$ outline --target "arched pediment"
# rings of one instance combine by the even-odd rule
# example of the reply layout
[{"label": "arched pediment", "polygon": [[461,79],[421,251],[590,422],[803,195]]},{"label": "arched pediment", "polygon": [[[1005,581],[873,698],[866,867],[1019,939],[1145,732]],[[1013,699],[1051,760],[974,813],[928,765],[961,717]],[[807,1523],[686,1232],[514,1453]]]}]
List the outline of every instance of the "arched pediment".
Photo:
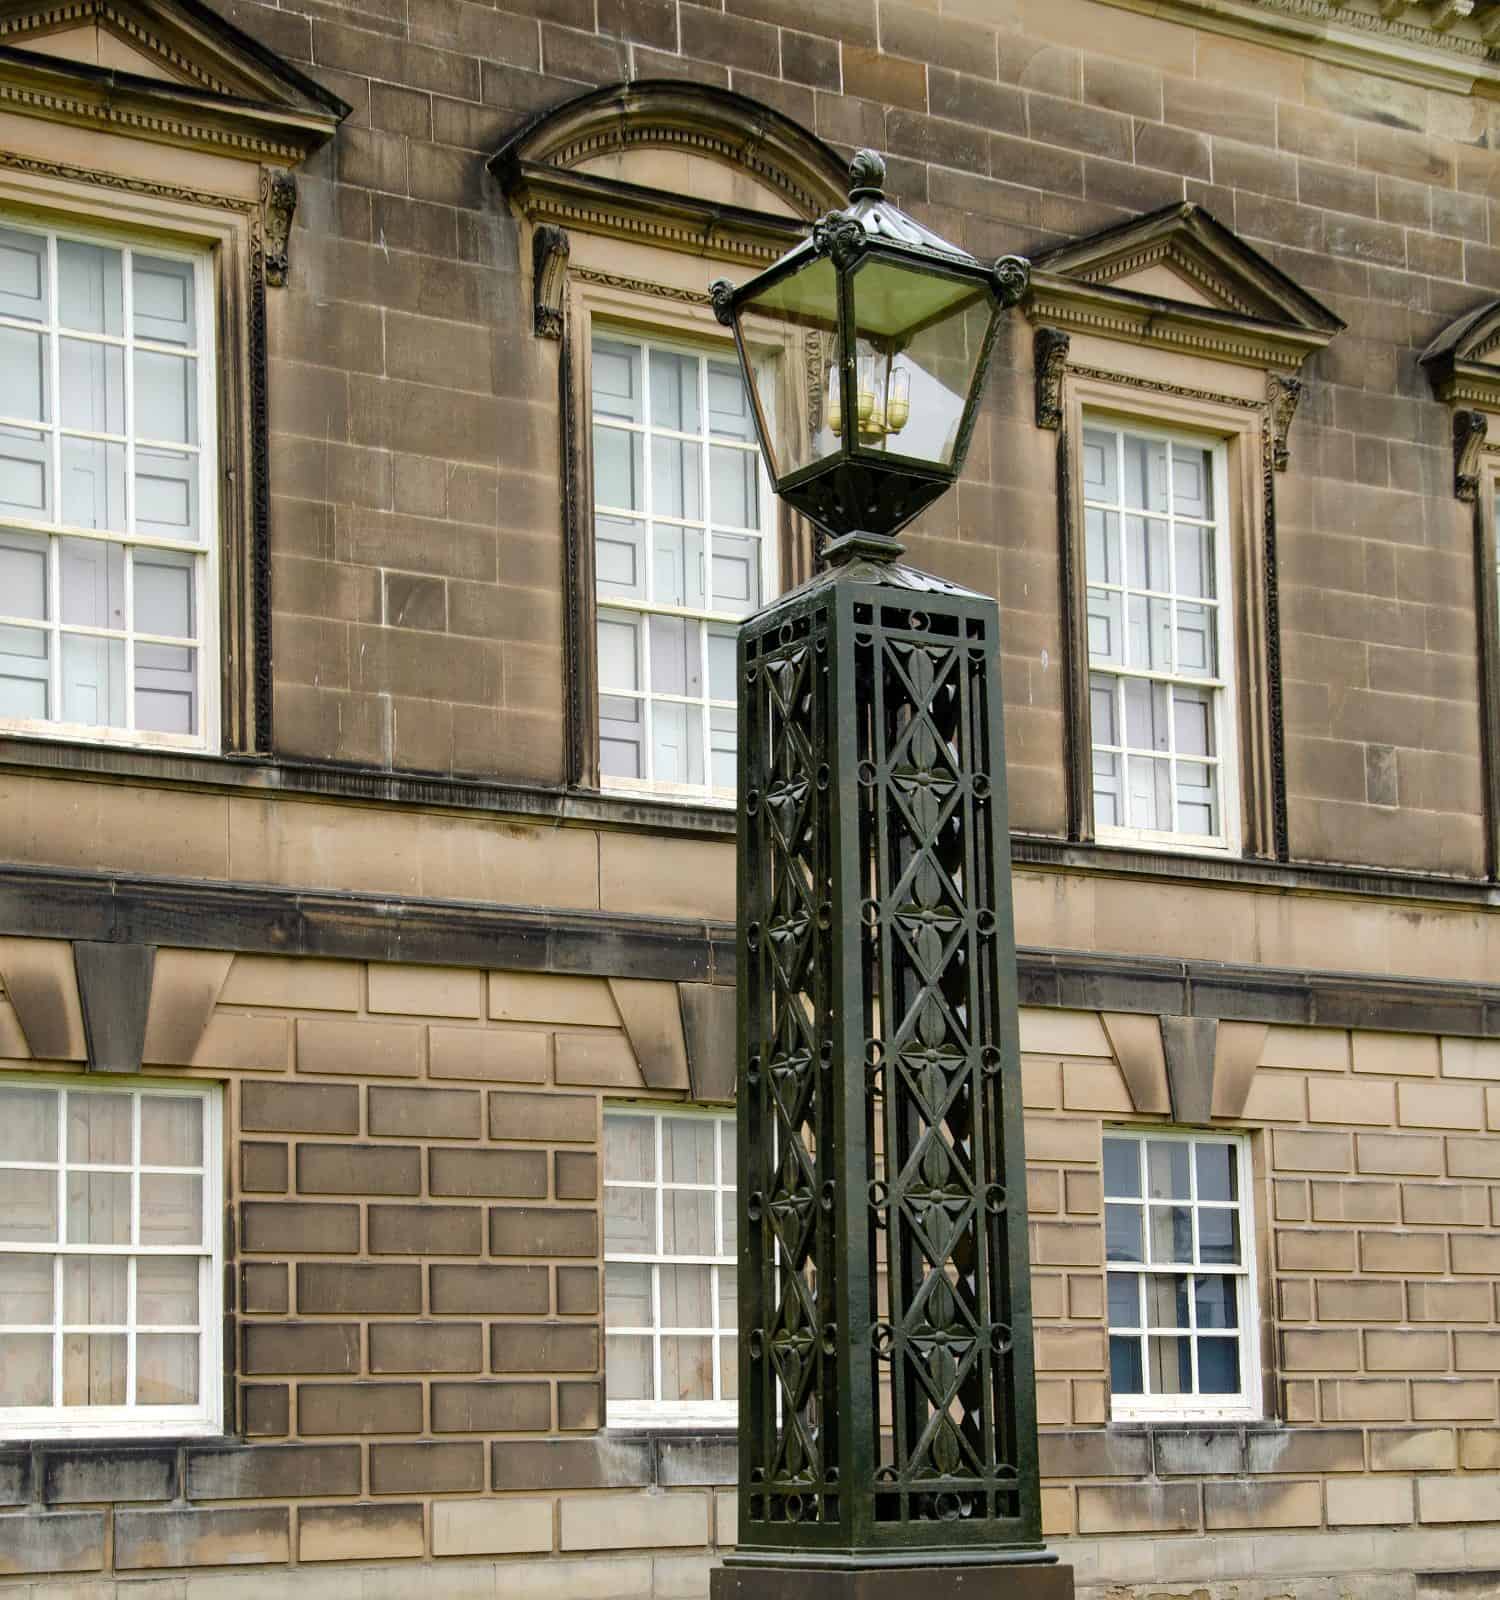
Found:
[{"label": "arched pediment", "polygon": [[1432,341],[1420,358],[1438,397],[1452,401],[1475,404],[1500,411],[1500,298],[1484,304],[1455,320]]},{"label": "arched pediment", "polygon": [[488,165],[507,195],[529,220],[590,232],[632,236],[668,247],[752,264],[772,260],[804,234],[806,222],[844,201],[844,164],[829,146],[782,113],[729,90],[669,80],[645,80],[619,84],[578,96],[531,119],[496,152]]},{"label": "arched pediment", "polygon": [[1194,203],[1176,204],[1045,251],[1034,258],[1029,310],[1032,319],[1067,329],[1188,350],[1252,366],[1292,371],[1343,328],[1343,321],[1226,226]]}]

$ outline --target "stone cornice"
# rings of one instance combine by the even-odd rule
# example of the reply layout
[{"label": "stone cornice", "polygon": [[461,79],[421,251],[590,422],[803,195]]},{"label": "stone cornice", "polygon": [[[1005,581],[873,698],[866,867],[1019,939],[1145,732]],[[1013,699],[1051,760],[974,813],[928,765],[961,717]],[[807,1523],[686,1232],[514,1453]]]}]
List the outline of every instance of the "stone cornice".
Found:
[{"label": "stone cornice", "polygon": [[1400,7],[1389,17],[1375,0],[1176,0],[1102,0],[1107,4],[1225,35],[1274,44],[1333,64],[1447,92],[1471,93],[1480,88],[1500,89],[1500,53],[1492,41],[1497,35],[1495,4],[1480,0],[1468,17],[1422,0]]}]

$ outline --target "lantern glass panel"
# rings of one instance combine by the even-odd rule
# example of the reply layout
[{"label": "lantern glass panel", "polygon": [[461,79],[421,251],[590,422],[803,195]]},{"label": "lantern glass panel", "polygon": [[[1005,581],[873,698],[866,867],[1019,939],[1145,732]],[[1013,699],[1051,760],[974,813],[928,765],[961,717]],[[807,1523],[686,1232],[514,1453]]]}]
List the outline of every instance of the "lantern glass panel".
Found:
[{"label": "lantern glass panel", "polygon": [[996,304],[988,284],[936,275],[879,258],[862,263],[853,276],[859,426],[858,444],[866,450],[881,450],[935,466],[953,467],[962,424]]},{"label": "lantern glass panel", "polygon": [[741,333],[751,357],[747,362],[754,385],[763,443],[771,474],[778,482],[835,454],[840,449],[841,412],[839,402],[838,278],[830,260],[817,258],[799,270],[772,283],[746,300],[739,312]]}]

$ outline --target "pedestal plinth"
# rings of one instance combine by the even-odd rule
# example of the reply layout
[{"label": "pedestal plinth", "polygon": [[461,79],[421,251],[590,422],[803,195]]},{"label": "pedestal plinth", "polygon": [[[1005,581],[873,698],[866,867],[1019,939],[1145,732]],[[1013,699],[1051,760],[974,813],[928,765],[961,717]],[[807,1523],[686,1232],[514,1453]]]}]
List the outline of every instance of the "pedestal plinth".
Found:
[{"label": "pedestal plinth", "polygon": [[968,1565],[912,1565],[830,1569],[792,1564],[718,1567],[711,1575],[710,1600],[842,1600],[1074,1600],[1073,1568],[1062,1564],[987,1563]]}]

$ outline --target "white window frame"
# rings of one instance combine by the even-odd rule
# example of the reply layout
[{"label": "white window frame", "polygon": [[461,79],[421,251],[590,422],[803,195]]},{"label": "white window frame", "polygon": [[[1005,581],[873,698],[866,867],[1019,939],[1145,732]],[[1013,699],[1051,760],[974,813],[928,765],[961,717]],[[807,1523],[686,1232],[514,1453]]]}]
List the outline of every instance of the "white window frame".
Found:
[{"label": "white window frame", "polygon": [[[198,1080],[163,1081],[154,1079],[5,1073],[0,1079],[4,1086],[37,1086],[70,1093],[129,1092],[133,1094],[132,1145],[138,1158],[140,1145],[140,1100],[142,1095],[193,1098],[203,1103],[204,1162],[202,1178],[204,1249],[198,1252],[175,1246],[107,1245],[70,1245],[60,1240],[66,1232],[67,1119],[62,1101],[59,1107],[59,1147],[52,1162],[5,1163],[7,1168],[56,1169],[58,1180],[58,1241],[35,1244],[0,1242],[0,1254],[52,1255],[57,1259],[53,1287],[53,1393],[60,1396],[63,1301],[61,1262],[71,1256],[199,1256],[199,1406],[92,1406],[0,1407],[0,1441],[37,1439],[211,1437],[223,1433],[223,1242],[222,1237],[223,1089],[220,1084]],[[129,1268],[128,1374],[135,1375],[135,1270]],[[145,1167],[137,1159],[130,1167],[89,1165],[88,1170],[130,1171],[134,1175],[159,1170],[177,1173],[190,1169]],[[139,1225],[139,1181],[132,1182],[132,1233]],[[37,1333],[38,1326],[0,1323],[0,1333]]]},{"label": "white window frame", "polygon": [[[1238,1394],[1224,1396],[1149,1394],[1120,1396],[1111,1390],[1111,1420],[1116,1422],[1260,1420],[1264,1414],[1259,1339],[1259,1294],[1250,1148],[1247,1135],[1228,1131],[1104,1125],[1103,1138],[1130,1139],[1141,1145],[1142,1198],[1144,1254],[1150,1255],[1150,1200],[1145,1196],[1148,1180],[1144,1147],[1149,1142],[1206,1142],[1229,1145],[1235,1152],[1238,1200],[1231,1202],[1198,1202],[1196,1161],[1189,1157],[1190,1188],[1195,1257],[1198,1253],[1197,1213],[1200,1206],[1238,1211],[1243,1262],[1237,1268],[1218,1263],[1183,1265],[1162,1263],[1157,1270],[1165,1276],[1232,1276],[1237,1282],[1241,1388]],[[1109,1275],[1151,1276],[1151,1264],[1109,1264],[1106,1245],[1106,1363],[1110,1363],[1109,1340],[1113,1335],[1149,1339],[1148,1328],[1116,1328],[1109,1321]],[[1190,1324],[1196,1333],[1196,1298],[1188,1293]],[[1143,1381],[1149,1383],[1149,1361],[1143,1360]]]},{"label": "white window frame", "polygon": [[[588,539],[597,539],[597,517],[612,516],[642,522],[649,588],[652,521],[704,528],[705,580],[712,572],[712,521],[660,516],[651,509],[652,471],[650,439],[654,435],[702,443],[701,480],[702,506],[709,509],[710,446],[712,442],[755,451],[760,512],[761,589],[762,607],[779,592],[776,503],[758,435],[753,430],[753,397],[748,397],[752,418],[752,438],[748,445],[713,437],[708,429],[707,360],[716,359],[740,366],[733,343],[675,336],[594,317],[590,330],[590,380],[593,343],[601,339],[637,347],[642,353],[642,423],[594,416],[591,384],[588,407],[588,447],[593,491]],[[736,789],[712,785],[711,711],[738,709],[735,701],[709,699],[708,626],[719,625],[737,630],[746,618],[730,613],[600,595],[596,576],[593,595],[595,638],[599,613],[622,610],[638,617],[668,616],[703,625],[700,629],[704,699],[655,693],[649,687],[649,649],[643,649],[640,663],[643,688],[633,692],[596,687],[593,728],[598,739],[601,719],[599,700],[604,694],[642,704],[642,747],[648,764],[653,753],[652,699],[702,707],[705,784],[693,786],[655,778],[633,779],[600,773],[601,790],[648,795],[666,800],[733,807]],[[658,427],[650,421],[650,349],[692,357],[701,361],[699,403],[704,430],[696,436]],[[593,467],[594,429],[599,425],[642,436],[643,508],[614,508],[599,500]],[[706,580],[705,596],[712,593]]]},{"label": "white window frame", "polygon": [[[156,549],[193,559],[196,625],[198,732],[190,735],[135,729],[135,643],[159,641],[134,631],[67,625],[66,632],[125,640],[125,728],[68,722],[59,719],[0,717],[0,735],[215,753],[221,745],[220,650],[220,544],[217,321],[212,250],[159,240],[146,230],[112,225],[105,219],[57,221],[24,209],[0,208],[0,225],[48,236],[49,320],[44,326],[0,317],[0,325],[46,334],[51,339],[48,381],[52,418],[47,424],[0,416],[0,424],[44,432],[54,520],[49,522],[4,515],[0,527],[48,538],[47,592],[53,617],[45,623],[0,614],[0,625],[43,629],[49,637],[49,703],[61,711],[60,539],[92,540],[126,549]],[[60,328],[56,241],[72,240],[188,262],[193,265],[197,374],[198,446],[165,443],[164,448],[197,453],[200,538],[193,544],[132,531],[89,528],[62,522],[60,341],[63,336],[125,349],[155,348],[133,335],[131,265],[123,262],[123,333],[117,337]],[[134,432],[124,434],[126,530],[133,530],[135,515]],[[124,577],[127,619],[134,623],[133,561],[126,559]],[[134,394],[134,362],[124,361],[125,394]]]},{"label": "white window frame", "polygon": [[[1217,435],[1145,420],[1090,403],[1082,411],[1082,426],[1210,451],[1213,477],[1218,676],[1209,678],[1095,661],[1090,652],[1087,667],[1090,682],[1095,671],[1117,678],[1136,678],[1210,692],[1213,712],[1221,832],[1213,835],[1095,823],[1095,836],[1099,843],[1142,846],[1157,850],[1228,854],[1240,850],[1242,836],[1236,694],[1232,541],[1227,440]],[[1121,761],[1121,784],[1128,808],[1128,745],[1101,747],[1091,722],[1089,754],[1091,786],[1094,753],[1101,748]],[[1089,587],[1119,592],[1126,585],[1097,583],[1087,570],[1087,533],[1083,530],[1079,548],[1083,554],[1085,611]],[[1175,519],[1170,498],[1166,514],[1169,569],[1174,575],[1170,598],[1175,601]],[[1084,518],[1093,506],[1083,487],[1083,435],[1080,431],[1076,469]],[[1161,598],[1161,591],[1130,590]],[[1119,732],[1125,737],[1124,719],[1119,717]],[[1172,782],[1174,814],[1178,791]],[[1122,605],[1122,627],[1129,627]],[[1121,539],[1124,556],[1123,513]]]},{"label": "white window frame", "polygon": [[[660,1266],[665,1265],[705,1265],[709,1267],[712,1328],[669,1331],[710,1337],[715,1389],[722,1393],[721,1337],[730,1331],[721,1325],[720,1274],[737,1272],[737,1255],[689,1256],[668,1255],[663,1251],[664,1193],[676,1189],[715,1193],[715,1238],[724,1241],[724,1209],[736,1205],[737,1187],[724,1186],[722,1153],[726,1127],[731,1143],[735,1135],[735,1113],[682,1104],[653,1105],[605,1103],[605,1118],[630,1117],[653,1121],[655,1148],[654,1179],[650,1181],[605,1179],[605,1206],[607,1212],[610,1188],[646,1189],[655,1192],[656,1250],[648,1254],[604,1251],[604,1308],[606,1352],[610,1333],[652,1337],[653,1388],[661,1388]],[[716,1123],[714,1185],[665,1183],[662,1174],[662,1120],[664,1116],[710,1120]],[[734,1427],[738,1418],[738,1400],[693,1401],[640,1400],[618,1401],[610,1397],[607,1402],[607,1424],[612,1427]],[[611,1328],[608,1322],[608,1273],[611,1262],[652,1266],[652,1326],[645,1328]]]}]

